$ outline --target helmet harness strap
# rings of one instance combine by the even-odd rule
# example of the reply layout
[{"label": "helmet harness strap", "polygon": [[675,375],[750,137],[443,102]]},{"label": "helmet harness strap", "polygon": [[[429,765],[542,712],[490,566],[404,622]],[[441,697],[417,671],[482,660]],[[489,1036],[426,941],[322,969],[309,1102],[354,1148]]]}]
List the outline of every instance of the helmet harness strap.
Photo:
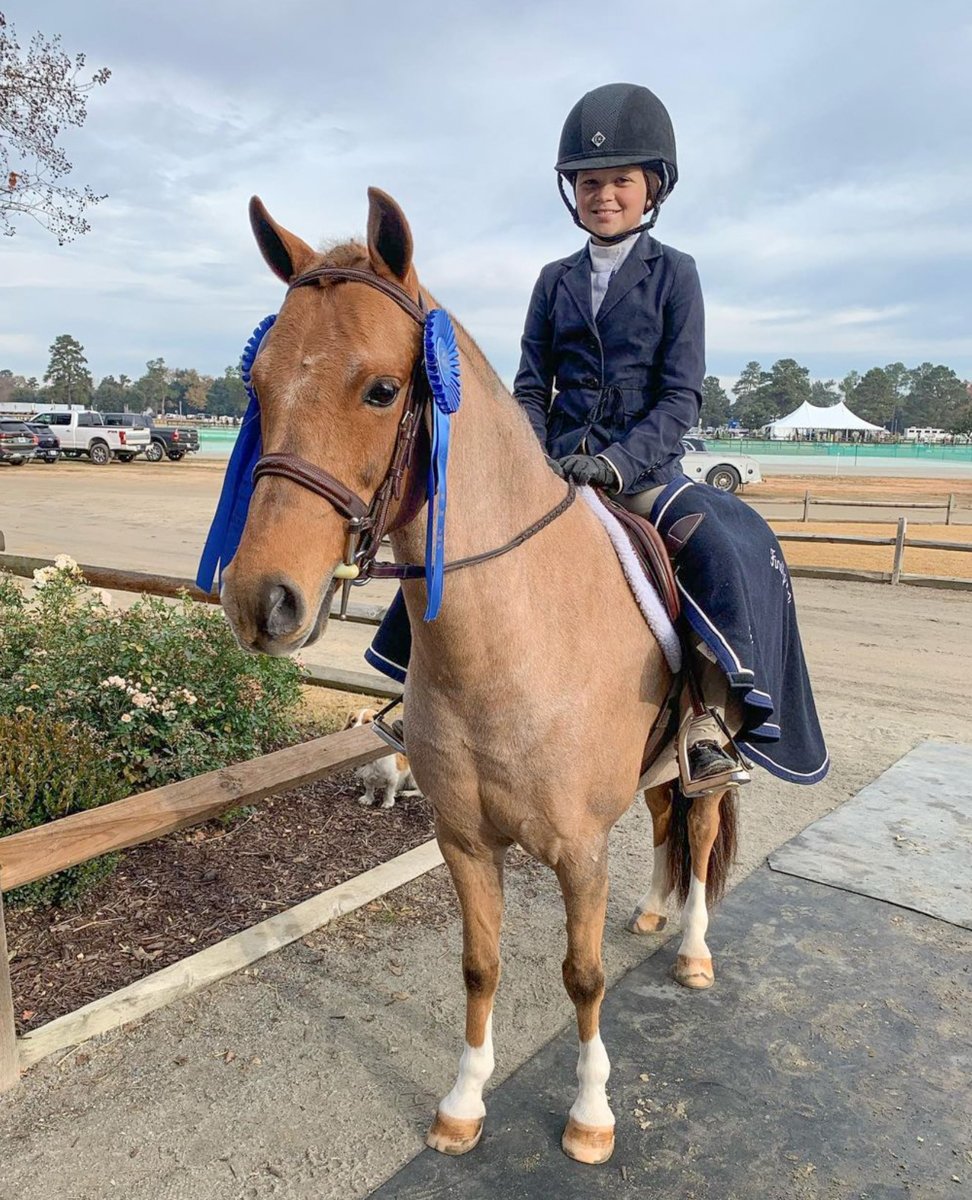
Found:
[{"label": "helmet harness strap", "polygon": [[[657,193],[653,200],[650,219],[634,229],[630,229],[614,235],[596,234],[581,222],[577,208],[570,200],[564,188],[565,175],[562,171],[557,172],[558,186],[562,200],[570,213],[575,224],[591,236],[596,237],[599,243],[611,245],[625,240],[635,233],[640,234],[653,228],[657,220],[661,206],[670,189],[669,181],[670,177],[667,165],[662,161],[656,164],[660,170],[662,181]],[[647,163],[643,167],[647,178]],[[652,170],[657,166],[653,162]]]}]

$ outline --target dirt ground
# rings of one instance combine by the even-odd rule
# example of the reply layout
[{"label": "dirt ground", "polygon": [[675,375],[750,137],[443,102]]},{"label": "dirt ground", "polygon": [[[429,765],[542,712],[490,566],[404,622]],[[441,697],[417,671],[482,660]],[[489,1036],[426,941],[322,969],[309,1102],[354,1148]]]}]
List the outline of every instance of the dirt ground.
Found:
[{"label": "dirt ground", "polygon": [[[250,1200],[267,1197],[349,1200],[364,1196],[418,1151],[436,1103],[452,1084],[461,1046],[464,996],[459,967],[460,928],[448,884],[441,869],[181,1003],[34,1067],[15,1092],[0,1097],[0,1200]],[[968,681],[972,674],[972,603],[963,593],[797,579],[795,589],[808,660],[833,763],[829,777],[815,788],[797,788],[760,773],[743,794],[737,882],[807,824],[847,799],[924,738],[972,742]],[[78,559],[189,575],[216,494],[208,470],[147,466],[156,481],[136,498],[121,469],[74,467],[9,471],[0,476],[0,525],[12,553],[73,553]],[[554,879],[548,871],[517,857],[508,872],[503,979],[495,1016],[497,1084],[573,1018],[562,984],[563,910]],[[635,803],[612,834],[610,899],[604,953],[609,981],[658,947],[662,934],[639,940],[623,924],[647,882],[651,859],[648,815]],[[722,941],[717,910],[708,930],[717,965],[734,951]],[[807,1197],[828,1196],[826,1179]],[[536,1147],[539,1154],[560,1153],[553,1144]],[[381,815],[362,810],[363,824]]]}]

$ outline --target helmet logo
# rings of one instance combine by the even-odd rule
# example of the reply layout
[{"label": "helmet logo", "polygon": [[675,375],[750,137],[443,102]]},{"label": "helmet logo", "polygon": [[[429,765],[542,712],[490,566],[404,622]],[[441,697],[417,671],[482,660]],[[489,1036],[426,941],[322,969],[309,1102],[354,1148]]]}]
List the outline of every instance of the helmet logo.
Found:
[{"label": "helmet logo", "polygon": [[591,142],[598,148],[606,141],[606,137],[601,131],[597,131],[591,138]]}]

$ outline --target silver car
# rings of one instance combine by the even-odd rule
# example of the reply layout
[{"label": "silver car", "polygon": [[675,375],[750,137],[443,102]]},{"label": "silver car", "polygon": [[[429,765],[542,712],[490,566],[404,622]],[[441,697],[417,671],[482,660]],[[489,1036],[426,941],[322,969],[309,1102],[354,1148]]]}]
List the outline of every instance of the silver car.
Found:
[{"label": "silver car", "polygon": [[752,456],[721,451],[710,451],[702,439],[690,436],[682,439],[682,446],[685,453],[682,462],[683,473],[690,479],[704,481],[717,489],[732,492],[747,484],[761,482],[762,478],[758,462]]}]

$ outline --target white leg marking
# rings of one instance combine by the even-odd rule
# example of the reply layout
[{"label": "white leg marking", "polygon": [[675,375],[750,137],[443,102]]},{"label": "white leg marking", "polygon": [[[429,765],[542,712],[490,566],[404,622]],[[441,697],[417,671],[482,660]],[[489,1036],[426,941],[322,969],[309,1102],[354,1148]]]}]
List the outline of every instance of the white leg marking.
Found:
[{"label": "white leg marking", "polygon": [[363,806],[372,806],[375,802],[376,799],[373,788],[370,784],[366,789],[362,796],[358,798],[358,803]]},{"label": "white leg marking", "polygon": [[667,898],[671,890],[668,873],[667,850],[667,841],[654,848],[652,873],[649,890],[638,902],[637,909],[642,914],[665,915]]},{"label": "white leg marking", "polygon": [[610,1073],[610,1062],[599,1033],[588,1042],[580,1044],[577,1072],[579,1088],[577,1097],[570,1111],[570,1116],[578,1123],[596,1128],[613,1127],[616,1122],[607,1100],[606,1086]]},{"label": "white leg marking", "polygon": [[483,1088],[494,1070],[494,1059],[492,1039],[492,1014],[487,1021],[484,1040],[482,1047],[472,1047],[467,1043],[461,1057],[458,1076],[452,1091],[439,1103],[439,1111],[448,1116],[461,1119],[477,1119],[485,1117],[485,1106],[482,1098]]},{"label": "white leg marking", "polygon": [[712,957],[705,941],[708,919],[705,894],[705,884],[699,881],[693,872],[688,896],[683,913],[683,939],[678,951],[682,955],[695,958],[707,958]]},{"label": "white leg marking", "polygon": [[384,809],[389,809],[394,806],[396,797],[395,783],[391,783],[384,789],[384,797],[381,806]]}]

